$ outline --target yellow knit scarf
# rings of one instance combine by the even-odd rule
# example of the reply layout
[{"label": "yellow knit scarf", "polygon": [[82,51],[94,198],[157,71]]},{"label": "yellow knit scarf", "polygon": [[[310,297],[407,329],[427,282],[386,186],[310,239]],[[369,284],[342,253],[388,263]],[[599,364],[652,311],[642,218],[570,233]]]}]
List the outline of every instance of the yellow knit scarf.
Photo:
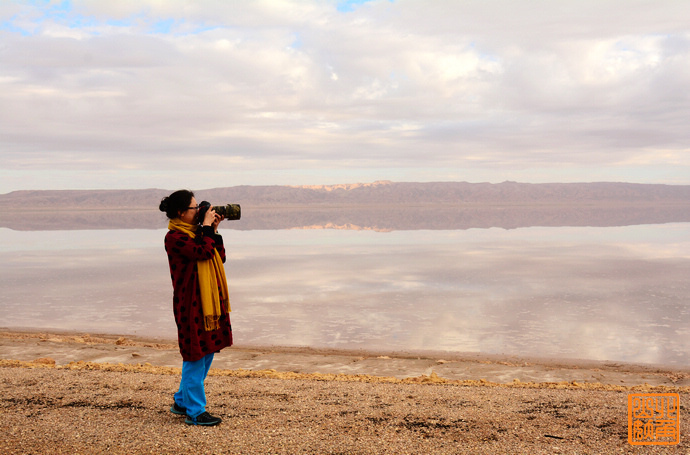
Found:
[{"label": "yellow knit scarf", "polygon": [[[224,305],[226,311],[231,312],[226,277],[222,260],[218,251],[214,247],[214,256],[208,260],[198,260],[197,264],[202,310],[204,318],[204,326],[206,331],[216,330],[220,327],[219,321],[222,314],[221,305]],[[178,218],[169,221],[168,229],[182,232],[188,235],[193,239],[196,235],[197,226],[184,222]]]}]

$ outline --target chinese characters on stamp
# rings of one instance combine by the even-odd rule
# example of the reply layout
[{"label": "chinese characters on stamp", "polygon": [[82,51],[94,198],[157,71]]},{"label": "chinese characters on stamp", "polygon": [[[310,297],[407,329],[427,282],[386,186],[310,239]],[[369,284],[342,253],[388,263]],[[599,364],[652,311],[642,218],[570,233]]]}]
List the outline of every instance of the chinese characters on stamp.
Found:
[{"label": "chinese characters on stamp", "polygon": [[669,445],[678,444],[680,440],[680,434],[679,393],[641,393],[628,395],[628,442],[633,445]]}]

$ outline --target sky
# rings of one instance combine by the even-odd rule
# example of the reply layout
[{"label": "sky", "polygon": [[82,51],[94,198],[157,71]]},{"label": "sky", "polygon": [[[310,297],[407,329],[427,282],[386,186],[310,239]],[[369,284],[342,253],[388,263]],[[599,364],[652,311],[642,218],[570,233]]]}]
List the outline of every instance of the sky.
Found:
[{"label": "sky", "polygon": [[377,181],[560,182],[624,181],[642,183],[690,184],[690,7],[682,0],[374,0],[366,1],[290,0],[214,0],[22,1],[0,0],[0,193],[36,189],[203,189],[241,185],[318,185]]}]

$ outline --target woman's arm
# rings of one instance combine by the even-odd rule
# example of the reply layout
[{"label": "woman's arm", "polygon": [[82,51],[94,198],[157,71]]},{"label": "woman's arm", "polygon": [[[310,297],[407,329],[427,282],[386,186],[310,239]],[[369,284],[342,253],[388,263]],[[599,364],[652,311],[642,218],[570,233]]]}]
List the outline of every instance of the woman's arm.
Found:
[{"label": "woman's arm", "polygon": [[166,234],[165,241],[165,246],[167,253],[181,256],[187,259],[196,261],[201,260],[207,260],[212,258],[214,254],[214,250],[215,242],[212,236],[205,235],[203,232],[199,234],[193,239],[188,235],[178,231],[170,231]]}]

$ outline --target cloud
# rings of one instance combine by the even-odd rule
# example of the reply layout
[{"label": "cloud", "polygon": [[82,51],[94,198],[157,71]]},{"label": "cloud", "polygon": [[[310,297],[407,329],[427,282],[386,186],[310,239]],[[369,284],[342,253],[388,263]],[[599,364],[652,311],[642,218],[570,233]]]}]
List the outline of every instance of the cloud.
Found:
[{"label": "cloud", "polygon": [[[519,2],[396,1],[338,2],[267,1],[247,2],[73,1],[69,2],[40,2],[0,5],[0,151],[5,172],[54,169],[131,169],[182,172],[195,155],[255,184],[256,175],[242,171],[277,170],[300,178],[310,172],[333,178],[348,168],[350,178],[374,174],[393,179],[400,169],[427,169],[430,179],[481,172],[498,179],[519,170],[578,169],[609,169],[616,180],[641,179],[629,171],[651,161],[662,167],[671,156],[666,174],[672,183],[689,183],[690,160],[687,151],[690,104],[685,86],[690,74],[690,14],[675,0],[650,3],[613,1]],[[585,181],[590,174],[573,171],[573,179]]]}]

